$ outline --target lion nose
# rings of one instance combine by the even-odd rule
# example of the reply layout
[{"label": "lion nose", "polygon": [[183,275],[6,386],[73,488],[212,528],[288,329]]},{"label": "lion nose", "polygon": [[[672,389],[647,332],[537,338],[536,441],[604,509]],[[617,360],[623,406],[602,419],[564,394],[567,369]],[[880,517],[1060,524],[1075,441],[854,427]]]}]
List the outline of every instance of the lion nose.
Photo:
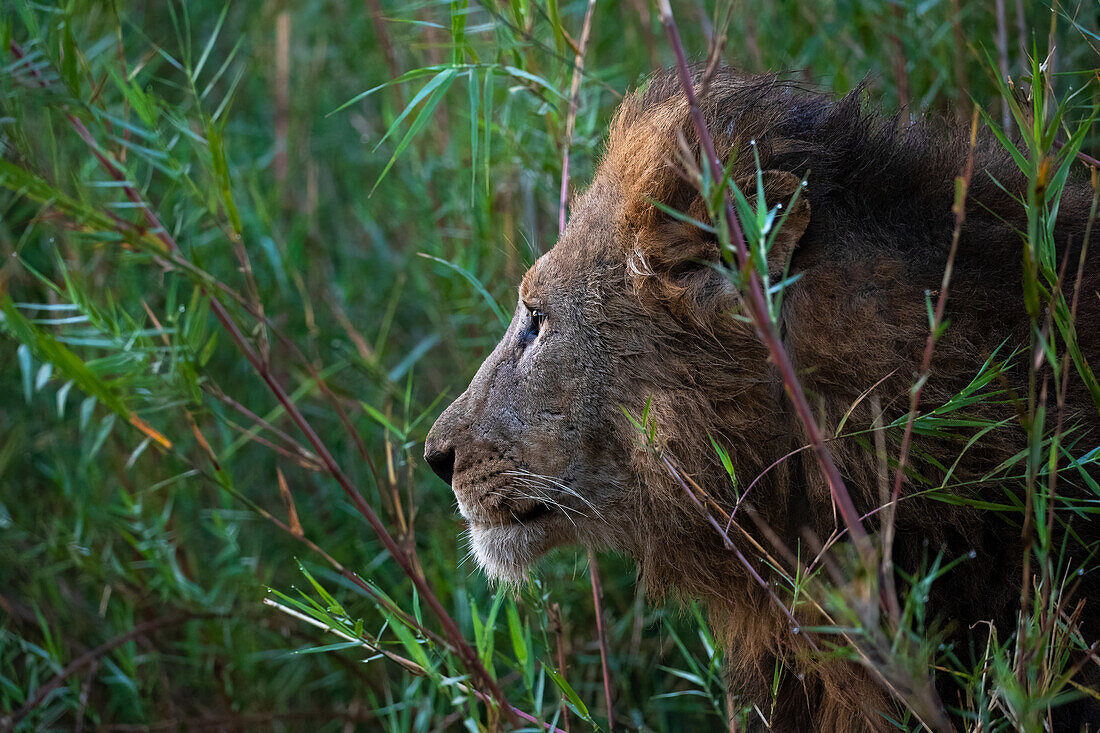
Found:
[{"label": "lion nose", "polygon": [[452,483],[455,462],[456,458],[454,448],[449,448],[442,450],[430,444],[425,448],[425,459],[434,472],[438,476],[449,485]]}]

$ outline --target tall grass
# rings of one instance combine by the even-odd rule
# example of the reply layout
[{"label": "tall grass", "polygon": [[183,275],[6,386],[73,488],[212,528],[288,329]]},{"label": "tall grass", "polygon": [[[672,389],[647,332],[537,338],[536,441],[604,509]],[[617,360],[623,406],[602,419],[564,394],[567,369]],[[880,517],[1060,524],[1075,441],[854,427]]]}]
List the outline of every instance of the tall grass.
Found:
[{"label": "tall grass", "polygon": [[[609,115],[623,93],[652,68],[677,62],[654,6],[629,3],[277,3],[171,2],[158,6],[78,0],[56,7],[15,0],[0,10],[0,184],[0,382],[0,721],[18,729],[149,726],[381,728],[396,731],[501,725],[585,729],[695,730],[757,715],[724,695],[721,654],[698,608],[654,608],[643,602],[627,560],[601,556],[603,615],[599,624],[585,561],[569,551],[556,552],[516,596],[489,587],[464,556],[450,493],[419,464],[420,444],[432,420],[502,333],[518,276],[555,239],[573,188],[589,178]],[[725,32],[725,59],[750,70],[793,69],[842,93],[866,79],[869,95],[886,106],[968,115],[978,101],[1028,174],[1033,264],[1021,286],[1035,293],[1036,345],[1054,374],[1081,368],[1072,337],[1074,297],[1050,255],[1058,189],[1077,152],[1093,145],[1097,20],[1037,5],[1010,19],[975,1],[904,4],[836,0],[818,3],[676,5],[677,27],[688,56],[703,58]],[[834,613],[838,654],[892,649],[889,681],[924,679],[931,665],[948,666],[970,694],[977,726],[1039,728],[1050,701],[1070,693],[1065,673],[1073,641],[1051,618],[1055,595],[1026,597],[1016,639],[989,639],[985,665],[974,669],[940,654],[934,619],[923,619],[916,598],[955,558],[932,558],[883,627],[846,615],[855,605],[844,583],[791,576],[791,585]],[[1029,400],[1035,448],[1019,460],[1040,559],[1050,556],[1049,469],[1067,449],[1081,461],[1094,460],[1047,418],[1039,386]],[[911,421],[915,443],[945,427],[950,405]],[[914,695],[903,728],[931,719]],[[1015,45],[997,35],[998,23],[1022,29]],[[1013,90],[989,70],[999,64],[1013,77]],[[976,392],[996,377],[977,375]]]}]

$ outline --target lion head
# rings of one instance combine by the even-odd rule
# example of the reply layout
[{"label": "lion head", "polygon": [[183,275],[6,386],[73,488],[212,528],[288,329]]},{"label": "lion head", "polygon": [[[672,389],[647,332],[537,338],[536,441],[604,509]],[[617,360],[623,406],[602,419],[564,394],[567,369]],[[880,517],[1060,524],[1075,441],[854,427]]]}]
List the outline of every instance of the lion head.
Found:
[{"label": "lion head", "polygon": [[[830,494],[778,374],[743,307],[696,186],[685,173],[699,156],[692,122],[675,74],[663,73],[625,100],[612,122],[605,154],[560,239],[523,277],[512,323],[465,391],[438,419],[426,439],[426,461],[451,485],[470,530],[475,558],[492,577],[515,580],[551,548],[572,543],[626,552],[636,559],[649,589],[742,604],[755,590],[735,583],[746,571],[723,547],[743,540],[716,532],[707,514],[728,515],[744,503],[777,539],[794,544],[804,530],[825,538],[839,528]],[[953,231],[954,180],[967,157],[967,132],[930,122],[903,127],[866,109],[858,91],[838,99],[779,80],[719,70],[699,101],[719,154],[752,207],[784,216],[765,261],[769,281],[786,283],[775,319],[786,349],[825,431],[887,423],[907,414],[910,387],[927,339],[926,293],[938,289]],[[931,409],[967,386],[1004,343],[1024,344],[1030,326],[1019,291],[1021,239],[1027,216],[1013,197],[1027,183],[995,140],[980,138],[946,315],[952,325],[939,339],[922,403]],[[963,450],[967,439],[925,441],[920,476],[933,481],[951,466],[952,477],[980,493],[983,477],[1027,442],[1023,431],[1004,429]],[[895,555],[919,557],[926,543],[982,554],[982,516],[946,504],[913,502],[899,509],[914,531],[900,534]],[[879,505],[880,465],[864,441],[837,434],[829,445],[858,510],[869,512]],[[1062,196],[1057,240],[1081,242],[1092,198],[1088,186],[1072,183]],[[1067,408],[1088,427],[1098,417],[1082,385],[1073,385]],[[1100,352],[1100,328],[1078,330],[1083,353]],[[990,547],[988,561],[1012,573],[1004,548]],[[988,409],[1002,418],[1014,414],[1000,401]],[[1078,322],[1100,318],[1090,301]],[[982,586],[973,602],[989,599],[995,590]]]},{"label": "lion head", "polygon": [[[680,178],[674,156],[677,130],[684,130],[688,111],[670,78],[654,80],[647,91],[630,97],[615,117],[606,153],[590,188],[575,203],[569,224],[554,247],[536,261],[523,278],[513,319],[504,337],[477,372],[466,391],[440,416],[427,438],[425,457],[435,472],[451,484],[471,536],[474,557],[490,576],[517,581],[537,558],[558,545],[575,544],[624,551],[643,561],[666,552],[660,542],[698,521],[678,485],[671,486],[663,457],[682,451],[677,466],[696,478],[720,464],[694,457],[710,438],[729,447],[734,436],[752,433],[754,446],[738,450],[738,463],[748,468],[762,462],[761,451],[783,431],[775,425],[757,424],[761,415],[773,414],[783,391],[768,376],[767,356],[747,324],[729,316],[738,306],[738,295],[719,263],[718,245],[712,236],[665,213],[670,206],[705,219],[700,200]],[[779,269],[811,219],[806,196],[790,212],[769,259]],[[762,177],[767,201],[783,206],[803,183],[796,172],[767,169]],[[727,95],[764,83],[729,75],[721,80]],[[761,116],[726,142],[730,149],[766,121]],[[750,160],[743,174],[756,172]]]},{"label": "lion head", "polygon": [[[732,682],[753,699],[766,699],[778,661],[797,669],[784,683],[778,729],[849,729],[856,714],[875,729],[889,703],[881,688],[849,665],[797,662],[798,639],[771,594],[779,578],[760,557],[765,545],[788,556],[802,540],[840,535],[828,487],[785,394],[785,388],[742,305],[689,169],[698,164],[698,142],[676,76],[665,72],[625,100],[612,123],[605,155],[558,242],[524,276],[512,325],[464,392],[441,416],[426,438],[426,461],[454,490],[480,565],[493,577],[517,581],[540,556],[556,546],[577,544],[623,551],[635,558],[648,591],[703,599],[727,648]],[[909,391],[928,337],[926,298],[939,287],[954,231],[954,181],[968,157],[969,134],[934,121],[905,125],[867,110],[858,91],[839,100],[771,77],[749,77],[720,69],[699,99],[718,154],[761,217],[785,212],[762,266],[771,283],[784,282],[775,323],[858,511],[875,532],[885,490],[884,463],[860,436],[906,417]],[[938,339],[921,406],[931,410],[965,389],[1007,342],[1006,353],[1027,340],[1030,324],[1020,294],[1021,232],[1027,216],[1016,201],[1027,182],[995,139],[979,137],[946,314],[951,326]],[[929,603],[963,630],[989,618],[1011,633],[1019,589],[1004,579],[1021,577],[1020,530],[996,514],[919,496],[898,505],[893,555],[898,568],[915,568],[930,551],[979,560],[953,569],[953,581],[934,587]],[[950,477],[962,491],[1002,501],[1005,483],[987,479],[1028,443],[1003,398],[966,407],[1006,426],[971,443],[964,430],[924,440],[908,464],[911,480],[934,486]],[[1084,239],[1092,191],[1072,181],[1061,196],[1056,241],[1068,253]],[[1081,352],[1100,360],[1100,301],[1082,301],[1077,323]],[[1065,415],[1088,435],[1100,433],[1100,420],[1082,384],[1068,391]],[[1026,367],[1007,368],[1000,383],[1026,394]],[[1084,292],[1100,291],[1096,267],[1085,269]],[[1100,595],[1095,576],[1083,595]]]},{"label": "lion head", "polygon": [[621,405],[635,406],[637,399],[623,367],[643,345],[644,314],[627,295],[624,259],[619,255],[618,196],[614,187],[595,186],[583,199],[561,241],[533,265],[522,280],[514,316],[503,339],[479,369],[465,392],[442,414],[427,437],[425,456],[434,471],[452,485],[462,516],[467,520],[475,558],[492,577],[517,580],[538,557],[558,545],[580,543],[603,545],[619,544],[622,514],[628,510],[633,479]]}]

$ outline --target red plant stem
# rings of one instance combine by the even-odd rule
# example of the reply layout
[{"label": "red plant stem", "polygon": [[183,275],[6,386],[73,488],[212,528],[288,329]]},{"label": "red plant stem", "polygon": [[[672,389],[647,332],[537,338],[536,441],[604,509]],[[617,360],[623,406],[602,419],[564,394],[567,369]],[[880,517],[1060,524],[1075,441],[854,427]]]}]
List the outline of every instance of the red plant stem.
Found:
[{"label": "red plant stem", "polygon": [[[253,412],[248,408],[220,390],[220,388],[203,385],[204,390],[248,419],[256,424],[247,430],[258,433],[260,429],[267,430],[288,444],[289,448],[284,448],[269,441],[269,447],[280,452],[287,451],[283,454],[300,462],[306,462],[311,466],[316,466],[318,471],[324,468],[317,463],[316,457],[298,441],[279,428]],[[255,435],[256,439],[261,439],[259,435]]]},{"label": "red plant stem", "polygon": [[[420,632],[423,636],[443,645],[447,644],[439,635],[420,624],[391,600],[377,593],[375,589],[346,567],[301,532],[300,527],[296,530],[260,506],[231,491],[236,497],[263,517],[322,557],[338,572],[406,624]],[[272,430],[278,430],[235,401],[215,386],[213,392],[216,397],[230,404]],[[297,450],[307,456],[312,470],[323,471],[324,469],[315,456],[286,433],[278,431],[284,438],[295,445]],[[208,447],[208,442],[188,412],[188,418],[192,428],[201,443]],[[163,328],[148,305],[143,301],[143,306],[157,328]],[[221,470],[213,451],[208,449],[206,456],[216,470]],[[276,450],[282,450],[279,446],[269,443],[265,443]],[[168,342],[167,336],[162,334],[163,341]],[[253,437],[257,440],[263,440],[257,436]],[[291,455],[300,461],[300,457]],[[209,479],[216,484],[216,479]]]},{"label": "red plant stem", "polygon": [[298,409],[281,385],[251,347],[235,322],[217,299],[211,296],[211,309],[246,358],[250,362],[318,454],[328,470],[372,528],[387,550],[413,583],[426,603],[438,617],[450,642],[470,670],[490,691],[494,699],[506,710],[511,709],[502,691],[483,667],[475,651],[465,640],[456,624],[443,607],[424,577],[416,571],[410,558],[389,533],[379,518],[335,461],[327,447]]},{"label": "red plant stem", "polygon": [[582,27],[582,31],[574,61],[565,138],[563,143],[561,180],[559,204],[559,235],[563,232],[567,221],[570,148],[575,126],[575,122],[578,109],[580,86],[591,29],[596,0],[589,0]]},{"label": "red plant stem", "polygon": [[[559,603],[550,604],[548,618],[556,640],[556,655],[559,674],[565,677],[567,671],[566,644],[564,624]],[[567,706],[563,705],[561,711],[562,726],[565,730],[565,733],[569,733],[570,725],[569,710]],[[566,701],[566,696],[562,693],[561,699]]]},{"label": "red plant stem", "polygon": [[[527,722],[535,724],[540,726],[550,733],[567,733],[569,732],[543,721],[542,721],[528,713],[505,702],[505,710],[514,716]],[[485,704],[492,704],[495,699],[475,688],[470,688],[471,693]]]},{"label": "red plant stem", "polygon": [[192,620],[214,617],[218,614],[206,613],[180,613],[172,616],[149,620],[137,625],[129,631],[110,640],[86,652],[69,663],[51,680],[37,688],[35,695],[9,717],[0,719],[0,728],[7,729],[20,721],[66,680],[82,668],[98,660],[118,647],[141,636],[163,628]]},{"label": "red plant stem", "polygon": [[326,551],[303,534],[296,532],[286,523],[276,517],[259,505],[249,504],[251,508],[277,527],[319,555],[344,577],[361,589],[365,594],[373,599],[405,624],[415,629],[424,636],[443,645],[448,643],[436,633],[422,626],[410,615],[398,607],[390,600],[384,597],[355,573],[347,568]]},{"label": "red plant stem", "polygon": [[[745,568],[750,576],[763,590],[788,619],[793,629],[800,626],[792,612],[778,597],[771,586],[759,573],[730,538],[728,534],[705,507],[666,456],[662,455],[661,459],[669,471],[681,486],[695,505],[703,514],[707,520],[717,531],[722,538],[726,548],[734,553],[738,560]],[[810,637],[806,636],[807,643],[816,652],[818,647]]]},{"label": "red plant stem", "polygon": [[[505,697],[503,691],[482,664],[476,652],[465,639],[457,625],[444,608],[423,576],[417,572],[411,559],[390,534],[380,519],[335,460],[325,444],[250,344],[227,310],[214,294],[208,292],[212,312],[245,357],[254,368],[291,419],[300,429],[329,472],[373,530],[386,549],[413,583],[420,595],[440,621],[447,639],[472,674],[490,691],[490,695],[510,717],[515,718],[514,710]],[[122,188],[129,199],[141,208],[151,231],[173,255],[182,256],[178,244],[118,167],[102,153],[91,134],[80,119],[70,113],[66,117],[114,181],[127,182]]]},{"label": "red plant stem", "polygon": [[[570,150],[579,103],[580,86],[590,35],[596,0],[589,0],[574,61],[565,135],[562,153],[562,168],[559,204],[559,235],[564,231],[567,220],[568,205]],[[609,663],[609,648],[603,622],[603,595],[596,552],[589,547],[588,556],[596,622],[597,635],[600,649],[601,665],[609,731],[615,732],[615,721],[612,693],[612,684]],[[559,663],[560,671],[564,675],[564,666]],[[565,724],[568,728],[568,717]]]},{"label": "red plant stem", "polygon": [[481,664],[480,660],[440,602],[423,576],[416,572],[411,559],[388,532],[378,516],[352,484],[350,480],[335,461],[326,446],[270,371],[251,347],[235,322],[216,298],[211,297],[211,309],[245,357],[253,366],[315,450],[330,473],[369,524],[393,558],[413,582],[421,596],[440,620],[448,640],[470,670],[490,691],[493,698],[507,711],[510,707],[502,691]]},{"label": "red plant stem", "polygon": [[1079,151],[1075,154],[1077,158],[1091,167],[1096,168],[1100,168],[1100,160],[1083,152]]},{"label": "red plant stem", "polygon": [[[375,640],[368,640],[351,636],[322,622],[295,611],[269,599],[265,599],[263,603],[274,607],[290,616],[304,621],[314,626],[346,640],[358,643],[364,648],[370,650],[372,654],[379,654],[400,666],[411,674],[421,677],[428,677],[428,671],[418,663],[380,647]],[[569,733],[546,723],[517,708],[511,709],[519,718],[529,722],[538,724],[551,733]],[[460,682],[456,682],[456,688],[464,693],[471,694],[488,704],[492,702],[491,698],[481,691]],[[447,727],[445,722],[442,727]]]},{"label": "red plant stem", "polygon": [[[793,366],[770,317],[760,277],[753,266],[741,228],[729,198],[724,196],[726,222],[743,280],[747,278],[747,304],[759,335],[780,372],[788,395],[806,431],[822,469],[832,497],[865,564],[870,568],[874,561],[874,551],[851,497],[825,443]],[[690,71],[668,0],[658,0],[661,21],[675,53],[677,70],[705,158],[714,181],[725,181],[724,173],[693,88]]]},{"label": "red plant stem", "polygon": [[601,667],[605,697],[609,732],[614,733],[615,727],[615,720],[612,695],[612,685],[609,664],[609,648],[604,624],[602,583],[600,579],[597,554],[594,549],[588,548],[588,555],[590,575],[596,618],[596,626],[601,658]]},{"label": "red plant stem", "polygon": [[[374,462],[358,432],[351,423],[340,403],[312,363],[291,340],[282,333],[261,310],[257,310],[252,303],[220,281],[213,281],[210,285],[216,287],[236,302],[250,315],[271,331],[281,343],[306,369],[319,388],[329,399],[339,419],[366,463],[375,483],[380,485]],[[101,155],[95,142],[84,127],[83,140],[89,145],[99,161],[104,165],[115,180],[129,183],[110,160]],[[172,264],[212,279],[188,260],[180,256],[177,248],[170,259]],[[108,211],[106,215],[121,227],[135,231],[140,235],[145,234],[140,228]],[[18,61],[26,57],[23,48],[14,40],[9,43],[10,51]],[[46,88],[48,84],[37,67],[28,67],[39,87]],[[128,186],[126,192],[132,202],[140,204],[143,209],[147,209],[145,203],[133,188]],[[69,113],[66,117],[76,126],[79,120]],[[77,128],[78,134],[83,126]]]},{"label": "red plant stem", "polygon": [[[1090,167],[1100,169],[1100,159],[1080,151],[1075,154],[1076,158]],[[1052,147],[1056,150],[1061,150],[1065,144],[1062,140],[1055,139],[1052,143]]]},{"label": "red plant stem", "polygon": [[[579,103],[580,86],[591,29],[596,0],[589,0],[574,61],[565,135],[562,153],[562,168],[559,203],[559,236],[564,230],[567,223],[570,150]],[[603,623],[603,595],[596,552],[589,547],[588,556],[598,639],[600,649],[601,665],[609,731],[615,731],[615,721],[612,694],[612,685],[609,664],[609,647]]]},{"label": "red plant stem", "polygon": [[[728,532],[738,511],[752,489],[771,471],[782,463],[795,455],[813,447],[809,444],[805,444],[790,451],[762,470],[739,496],[729,517],[726,527],[726,532]],[[849,409],[849,415],[861,401],[876,388],[896,373],[897,368],[880,379],[865,391],[861,395]],[[830,443],[850,434],[838,434],[825,439],[825,443]],[[870,514],[859,517],[861,522]]]},{"label": "red plant stem", "polygon": [[895,527],[895,514],[905,476],[904,471],[911,445],[914,426],[923,389],[929,377],[932,357],[945,310],[953,268],[966,212],[966,198],[972,176],[978,123],[978,110],[976,106],[973,112],[969,147],[958,198],[954,205],[955,222],[950,247],[941,282],[932,322],[923,353],[917,381],[912,392],[909,414],[903,434],[894,481],[889,511],[884,521],[882,577],[885,600],[892,617],[897,622],[900,618],[900,610],[894,588],[891,551]]}]

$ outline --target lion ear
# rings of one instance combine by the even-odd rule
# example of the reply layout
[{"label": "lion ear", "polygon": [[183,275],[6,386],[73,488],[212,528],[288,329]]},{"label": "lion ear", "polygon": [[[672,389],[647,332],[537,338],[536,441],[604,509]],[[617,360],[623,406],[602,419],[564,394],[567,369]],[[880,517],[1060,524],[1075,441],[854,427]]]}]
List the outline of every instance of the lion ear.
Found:
[{"label": "lion ear", "polygon": [[762,187],[767,208],[775,211],[770,230],[778,228],[767,254],[768,275],[780,276],[785,270],[794,251],[809,225],[810,219],[810,207],[804,191],[803,179],[787,171],[767,170],[760,175],[759,182],[755,175],[738,182],[739,189],[744,192],[751,208],[755,210],[760,188]]},{"label": "lion ear", "polygon": [[[688,318],[697,318],[728,307],[729,287],[728,273],[723,274],[718,266],[722,259],[718,242],[713,233],[667,213],[667,208],[682,211],[689,218],[710,225],[705,201],[683,181],[672,184],[634,211],[636,231],[634,245],[627,262],[627,273],[637,292],[660,299],[674,312]],[[786,171],[767,170],[758,179],[755,174],[737,182],[746,196],[751,211],[755,212],[761,183],[769,211],[781,204],[774,214],[772,229],[778,227],[768,253],[768,271],[775,277],[781,276],[794,250],[809,225],[810,207],[801,191],[802,179]],[[662,202],[663,206],[652,205],[654,200]]]}]

